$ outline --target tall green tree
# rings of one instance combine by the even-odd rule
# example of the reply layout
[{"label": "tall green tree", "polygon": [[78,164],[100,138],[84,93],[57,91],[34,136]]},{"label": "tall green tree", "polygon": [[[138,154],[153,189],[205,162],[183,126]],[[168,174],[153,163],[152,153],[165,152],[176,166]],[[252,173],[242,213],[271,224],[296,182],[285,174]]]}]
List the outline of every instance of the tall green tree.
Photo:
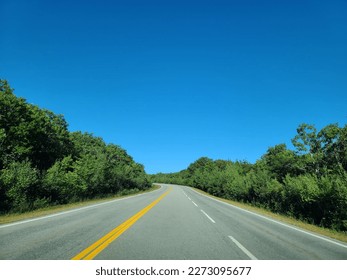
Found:
[{"label": "tall green tree", "polygon": [[301,168],[296,164],[297,158],[294,152],[290,150],[288,150],[286,144],[280,144],[273,147],[271,147],[267,150],[266,154],[262,156],[262,160],[263,160],[266,167],[278,181],[283,182],[283,181],[287,174],[294,175],[299,173]]},{"label": "tall green tree", "polygon": [[56,160],[61,159],[70,153],[72,148],[66,121],[61,115],[57,115],[50,111],[41,109],[38,107],[27,103],[25,99],[16,97],[6,80],[0,80],[0,140],[2,144],[2,153],[0,161],[0,167],[4,167],[13,161],[23,161],[28,159],[35,166],[40,170],[46,170],[53,165]]},{"label": "tall green tree", "polygon": [[322,163],[323,167],[330,170],[335,170],[343,167],[344,157],[345,157],[341,151],[343,151],[346,144],[339,140],[343,137],[343,128],[341,128],[336,124],[330,124],[325,127],[319,132],[317,136],[320,142],[323,156]]}]

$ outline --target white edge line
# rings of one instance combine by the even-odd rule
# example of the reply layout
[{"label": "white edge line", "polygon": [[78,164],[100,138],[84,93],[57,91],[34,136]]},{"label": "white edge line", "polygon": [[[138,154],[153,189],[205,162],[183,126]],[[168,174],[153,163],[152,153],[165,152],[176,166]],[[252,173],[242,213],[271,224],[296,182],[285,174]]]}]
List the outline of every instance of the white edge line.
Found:
[{"label": "white edge line", "polygon": [[192,202],[197,208],[198,206],[193,200]]},{"label": "white edge line", "polygon": [[212,223],[216,223],[215,222],[206,212],[201,209],[201,211]]},{"label": "white edge line", "polygon": [[231,236],[227,236],[245,253],[251,260],[259,260],[249,251],[240,243],[233,237]]},{"label": "white edge line", "polygon": [[193,191],[212,200],[216,201],[229,206],[245,212],[259,217],[272,222],[283,226],[291,229],[308,235],[325,241],[342,247],[347,249],[347,245],[329,239],[312,233],[306,231],[287,224],[277,221],[259,214],[246,210],[231,204],[227,203],[206,195],[198,192],[192,188],[190,189],[193,190]]},{"label": "white edge line", "polygon": [[[116,202],[124,200],[143,195],[150,193],[148,192],[146,193],[137,194],[123,198],[117,198],[110,201],[100,203],[82,207],[76,209],[70,210],[65,211],[54,214],[49,215],[30,219],[17,222],[10,223],[8,224],[0,225],[0,229],[9,227],[28,223],[45,219],[59,216],[67,214],[84,210],[100,206],[107,204]],[[158,191],[162,188],[162,186],[157,190],[152,191],[154,192],[149,192],[151,193]]]}]

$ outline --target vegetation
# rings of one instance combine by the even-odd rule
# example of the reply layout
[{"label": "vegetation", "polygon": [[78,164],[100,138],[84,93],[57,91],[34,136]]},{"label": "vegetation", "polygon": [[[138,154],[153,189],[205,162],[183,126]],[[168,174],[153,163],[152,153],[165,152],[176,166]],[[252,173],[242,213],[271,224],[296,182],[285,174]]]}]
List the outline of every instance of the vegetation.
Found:
[{"label": "vegetation", "polygon": [[74,132],[68,132],[68,125],[63,116],[57,115],[50,111],[42,109],[34,105],[27,103],[25,99],[16,97],[6,80],[0,80],[0,213],[22,212],[52,205],[63,204],[98,197],[103,197],[118,193],[125,193],[135,190],[143,190],[151,187],[142,165],[137,163],[120,147],[113,144],[106,144],[103,140],[88,133]]},{"label": "vegetation", "polygon": [[214,195],[262,207],[278,213],[285,214],[322,226],[342,231],[347,231],[347,126],[341,127],[337,124],[331,124],[318,131],[313,125],[303,124],[298,127],[297,134],[292,140],[294,150],[289,150],[285,144],[280,144],[270,148],[255,164],[241,161],[213,160],[204,156],[193,163],[186,169],[178,173],[147,175],[142,165],[136,162],[119,146],[105,143],[103,139],[88,133],[68,132],[68,125],[63,116],[30,104],[24,99],[15,96],[7,81],[0,79],[0,214],[17,213],[40,208],[135,191],[148,189],[151,182],[175,183],[193,186]]},{"label": "vegetation", "polygon": [[121,197],[123,198],[127,196],[137,194],[144,193],[156,190],[160,188],[158,185],[153,184],[151,187],[144,190],[139,191],[138,189],[126,189],[114,195],[110,195],[106,197],[98,198],[94,198],[82,201],[74,202],[66,204],[62,204],[49,206],[43,208],[39,208],[31,211],[25,212],[19,212],[7,213],[0,216],[0,225],[2,224],[11,223],[19,221],[26,219],[31,219],[53,214],[65,211],[73,210],[79,208],[97,204],[98,203],[102,203],[114,200]]},{"label": "vegetation", "polygon": [[158,183],[162,182],[189,185],[207,192],[213,195],[263,207],[277,213],[285,214],[311,223],[341,231],[347,231],[347,126],[341,127],[336,124],[328,125],[318,132],[314,126],[302,123],[297,130],[297,134],[292,140],[294,150],[289,150],[285,144],[280,144],[269,148],[265,154],[254,164],[237,161],[214,160],[203,157],[191,164],[187,169],[177,173],[152,175],[152,179]]}]

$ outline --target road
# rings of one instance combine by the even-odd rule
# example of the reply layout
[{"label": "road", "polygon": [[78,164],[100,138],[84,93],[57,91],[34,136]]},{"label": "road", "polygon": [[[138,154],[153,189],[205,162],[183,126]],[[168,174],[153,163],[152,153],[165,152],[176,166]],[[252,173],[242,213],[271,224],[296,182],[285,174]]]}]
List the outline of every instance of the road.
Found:
[{"label": "road", "polygon": [[157,259],[177,260],[182,259],[197,260],[202,259],[213,260],[224,259],[285,260],[302,259],[310,260],[321,259],[347,260],[347,244],[311,233],[297,228],[230,205],[200,194],[187,186],[163,185],[156,191],[64,212],[40,218],[0,226],[0,259],[97,259],[101,260],[112,259]]}]

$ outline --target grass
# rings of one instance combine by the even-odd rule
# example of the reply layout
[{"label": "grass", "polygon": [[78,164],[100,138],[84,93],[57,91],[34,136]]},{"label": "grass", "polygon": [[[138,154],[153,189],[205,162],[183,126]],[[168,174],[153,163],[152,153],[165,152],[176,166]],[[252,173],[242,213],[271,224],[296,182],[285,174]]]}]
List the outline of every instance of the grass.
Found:
[{"label": "grass", "polygon": [[36,218],[65,211],[79,208],[90,205],[108,201],[114,200],[118,198],[122,198],[134,195],[135,194],[139,194],[149,192],[160,188],[160,185],[152,185],[152,187],[146,190],[142,191],[138,191],[129,193],[125,195],[118,194],[105,198],[91,199],[89,200],[61,205],[50,206],[45,208],[37,209],[29,212],[21,213],[15,213],[0,215],[0,224],[4,224],[9,223],[20,221],[28,219]]},{"label": "grass", "polygon": [[287,224],[289,224],[308,231],[344,242],[347,242],[347,232],[341,232],[326,228],[321,227],[311,224],[305,222],[282,214],[278,214],[270,211],[266,209],[239,202],[218,197],[214,196],[196,188],[192,188],[196,191],[203,194],[214,198],[240,208],[251,211]]}]

